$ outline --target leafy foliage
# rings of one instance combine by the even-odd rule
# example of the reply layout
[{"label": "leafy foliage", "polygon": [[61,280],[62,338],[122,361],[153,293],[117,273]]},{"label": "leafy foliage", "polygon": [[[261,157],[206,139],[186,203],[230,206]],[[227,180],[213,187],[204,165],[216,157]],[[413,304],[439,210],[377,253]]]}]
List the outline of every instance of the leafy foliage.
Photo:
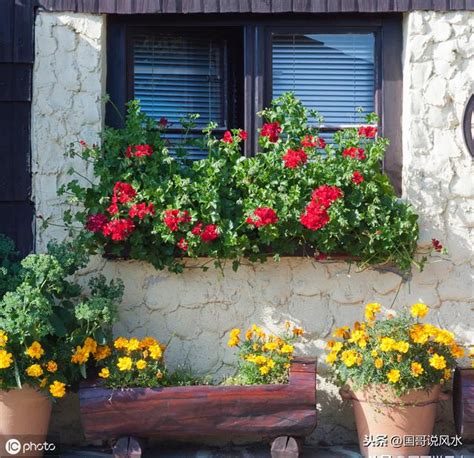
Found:
[{"label": "leafy foliage", "polygon": [[[218,268],[228,259],[236,270],[244,257],[254,262],[302,252],[320,259],[326,256],[343,254],[357,258],[362,266],[391,262],[408,271],[413,261],[418,237],[417,216],[412,207],[398,199],[387,177],[381,170],[381,163],[389,140],[375,136],[376,127],[348,128],[336,133],[332,144],[325,145],[318,136],[318,128],[308,124],[308,112],[290,92],[280,97],[261,113],[265,121],[259,139],[261,154],[248,158],[242,156],[240,149],[247,133],[235,128],[219,140],[212,135],[213,124],[203,131],[204,137],[197,142],[210,153],[206,159],[193,162],[186,160],[184,145],[174,145],[177,156],[171,156],[169,142],[164,137],[165,128],[142,113],[136,100],[128,103],[128,113],[124,129],[105,128],[100,146],[82,143],[79,149],[72,144],[68,154],[81,157],[93,165],[96,184],[86,187],[73,180],[59,191],[75,205],[82,202],[84,210],[66,213],[65,223],[77,221],[86,228],[80,237],[91,252],[100,251],[150,262],[158,269],[168,268],[176,273],[184,269],[184,257],[210,257]],[[338,190],[338,198],[325,204],[313,194],[318,190]],[[366,122],[375,123],[375,115],[368,115]],[[194,124],[191,119],[184,122],[188,129]]]}]

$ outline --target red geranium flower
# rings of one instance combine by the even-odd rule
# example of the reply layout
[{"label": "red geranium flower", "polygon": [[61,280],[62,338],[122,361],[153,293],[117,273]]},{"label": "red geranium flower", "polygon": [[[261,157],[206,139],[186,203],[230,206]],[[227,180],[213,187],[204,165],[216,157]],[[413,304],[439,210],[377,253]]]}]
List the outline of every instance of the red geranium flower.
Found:
[{"label": "red geranium flower", "polygon": [[326,209],[315,201],[311,201],[306,208],[304,213],[301,215],[300,220],[303,225],[309,229],[315,231],[325,226],[329,221],[329,216]]},{"label": "red geranium flower", "polygon": [[359,171],[354,171],[353,175],[352,176],[352,182],[358,185],[364,181],[364,177],[362,175]]},{"label": "red geranium flower", "polygon": [[326,144],[325,140],[321,138],[317,137],[313,137],[312,135],[306,135],[302,141],[301,139],[301,145],[304,147],[312,147],[325,148]]},{"label": "red geranium flower", "polygon": [[137,217],[141,220],[142,219],[147,215],[154,215],[155,211],[153,203],[151,203],[147,205],[143,202],[144,203],[133,204],[129,211],[129,215],[131,218],[136,217]]},{"label": "red geranium flower", "polygon": [[129,219],[116,219],[110,221],[104,226],[102,231],[105,236],[110,236],[112,240],[116,241],[120,241],[124,240],[132,233],[135,228],[133,221]]},{"label": "red geranium flower", "polygon": [[307,161],[307,154],[302,150],[296,150],[288,149],[286,154],[282,158],[285,164],[285,167],[293,169],[300,165],[304,165]]},{"label": "red geranium flower", "polygon": [[153,150],[151,146],[146,144],[144,145],[136,145],[128,146],[126,152],[126,156],[130,158],[131,157],[133,156],[138,157],[150,156],[153,154]]},{"label": "red geranium flower", "polygon": [[315,260],[320,261],[324,260],[328,258],[328,255],[324,253],[320,252],[315,252],[314,256]]},{"label": "red geranium flower", "polygon": [[114,186],[113,193],[113,197],[112,202],[115,203],[117,202],[124,203],[130,202],[135,197],[137,193],[133,186],[127,183],[123,182],[117,182]]},{"label": "red geranium flower", "polygon": [[202,232],[203,223],[201,222],[199,222],[191,231],[192,234],[198,236],[200,236]]},{"label": "red geranium flower", "polygon": [[163,117],[161,117],[158,122],[160,126],[165,127],[167,126],[168,122],[167,118]]},{"label": "red geranium flower", "polygon": [[179,223],[188,223],[192,220],[187,210],[182,211],[178,209],[165,210],[165,215],[163,219],[164,222],[171,231],[174,232],[179,230]]},{"label": "red geranium flower", "polygon": [[260,207],[255,209],[252,215],[247,218],[246,221],[249,224],[251,224],[258,228],[266,225],[275,224],[279,220],[276,213],[272,208],[268,207]]},{"label": "red geranium flower", "polygon": [[370,138],[374,138],[376,136],[377,132],[377,127],[373,126],[360,126],[358,130],[358,135],[362,137]]},{"label": "red geranium flower", "polygon": [[280,122],[276,121],[272,123],[267,123],[263,124],[260,134],[260,136],[264,137],[268,137],[270,142],[274,143],[278,141],[281,130]]},{"label": "red geranium flower", "polygon": [[233,143],[233,139],[232,134],[230,131],[226,131],[223,136],[222,141],[226,143]]},{"label": "red geranium flower", "polygon": [[342,154],[345,157],[350,157],[354,159],[364,160],[366,158],[364,149],[363,148],[349,147],[344,150]]},{"label": "red geranium flower", "polygon": [[89,215],[86,224],[86,229],[94,233],[100,232],[105,225],[108,221],[108,217],[105,214],[101,213],[96,213],[98,214]]},{"label": "red geranium flower", "polygon": [[432,245],[435,251],[440,252],[443,250],[443,246],[442,245],[439,241],[439,240],[432,238]]},{"label": "red geranium flower", "polygon": [[241,130],[238,135],[239,135],[239,136],[243,141],[247,140],[248,135],[246,131],[245,130]]},{"label": "red geranium flower", "polygon": [[188,245],[187,241],[183,238],[182,238],[178,241],[177,246],[177,247],[181,249],[182,251],[186,252],[188,249]]},{"label": "red geranium flower", "polygon": [[341,189],[336,186],[322,185],[313,191],[312,196],[312,200],[316,202],[324,208],[328,208],[331,206],[332,202],[343,196]]},{"label": "red geranium flower", "polygon": [[200,235],[202,241],[205,242],[210,242],[218,238],[219,236],[218,232],[217,231],[218,226],[214,224],[209,224],[211,225],[206,225],[204,229]]},{"label": "red geranium flower", "polygon": [[114,196],[113,201],[113,202],[107,209],[107,211],[112,215],[118,214],[119,210],[118,206],[116,202],[117,202],[116,198]]},{"label": "red geranium flower", "polygon": [[81,146],[85,148],[87,147],[87,143],[83,140],[80,140],[79,142]]}]

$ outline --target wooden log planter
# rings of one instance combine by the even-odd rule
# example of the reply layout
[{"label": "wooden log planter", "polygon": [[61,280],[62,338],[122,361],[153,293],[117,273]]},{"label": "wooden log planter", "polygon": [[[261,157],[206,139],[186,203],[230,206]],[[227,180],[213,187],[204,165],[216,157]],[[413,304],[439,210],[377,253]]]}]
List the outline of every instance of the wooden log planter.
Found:
[{"label": "wooden log planter", "polygon": [[152,388],[133,388],[121,390],[104,388],[99,382],[83,382],[79,391],[81,419],[86,439],[118,439],[114,448],[114,457],[141,457],[142,439],[153,438],[169,441],[199,442],[216,439],[230,442],[234,439],[259,440],[265,439],[272,442],[272,458],[298,457],[300,442],[316,428],[316,358],[295,358],[290,367],[289,384],[276,384],[245,386],[199,386]]},{"label": "wooden log planter", "polygon": [[453,409],[456,432],[465,439],[474,439],[474,368],[461,368],[459,367],[455,370],[453,382]]}]

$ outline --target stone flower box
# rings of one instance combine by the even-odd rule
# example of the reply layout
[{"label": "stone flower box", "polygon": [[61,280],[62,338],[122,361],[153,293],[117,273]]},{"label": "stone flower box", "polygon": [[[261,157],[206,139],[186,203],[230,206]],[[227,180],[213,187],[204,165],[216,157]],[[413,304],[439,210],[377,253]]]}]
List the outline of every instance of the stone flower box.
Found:
[{"label": "stone flower box", "polygon": [[312,358],[295,358],[290,369],[289,383],[246,386],[199,386],[152,388],[135,388],[116,390],[105,388],[98,382],[83,382],[79,391],[81,419],[86,439],[119,439],[114,449],[115,456],[141,456],[140,439],[155,438],[160,440],[198,442],[209,440],[230,441],[236,439],[273,441],[272,455],[276,457],[298,457],[299,440],[310,434],[316,428],[316,360]]},{"label": "stone flower box", "polygon": [[454,374],[453,385],[453,407],[456,432],[464,438],[462,439],[470,440],[474,439],[474,368],[465,368],[457,367]]}]

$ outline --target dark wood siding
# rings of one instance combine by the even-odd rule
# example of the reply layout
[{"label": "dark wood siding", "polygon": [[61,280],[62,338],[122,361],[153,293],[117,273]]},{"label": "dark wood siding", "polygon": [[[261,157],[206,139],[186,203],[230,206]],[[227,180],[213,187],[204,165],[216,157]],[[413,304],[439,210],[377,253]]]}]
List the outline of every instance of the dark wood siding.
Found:
[{"label": "dark wood siding", "polygon": [[38,0],[39,4],[48,10],[119,14],[187,13],[306,13],[363,12],[370,13],[403,12],[414,10],[430,10],[439,11],[462,10],[474,10],[474,0]]},{"label": "dark wood siding", "polygon": [[35,0],[1,0],[0,5],[0,125],[2,129],[0,140],[0,233],[4,233],[13,238],[23,255],[33,250],[33,205],[30,200],[31,188],[30,123],[31,111],[31,87],[34,51],[33,44],[33,28]]}]

